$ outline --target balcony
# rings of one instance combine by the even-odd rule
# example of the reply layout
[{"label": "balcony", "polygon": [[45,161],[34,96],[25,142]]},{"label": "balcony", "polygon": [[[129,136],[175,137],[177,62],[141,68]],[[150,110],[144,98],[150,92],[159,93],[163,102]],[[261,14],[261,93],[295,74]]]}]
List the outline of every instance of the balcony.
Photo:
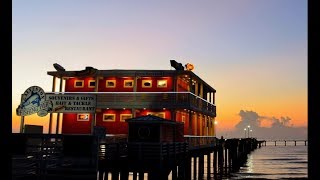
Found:
[{"label": "balcony", "polygon": [[216,116],[216,106],[202,98],[190,92],[95,92],[97,95],[97,108],[113,108],[117,109],[124,108],[133,108],[140,109],[145,108],[156,109],[160,109],[164,108],[169,109],[186,109],[202,113],[206,115],[212,116]]}]

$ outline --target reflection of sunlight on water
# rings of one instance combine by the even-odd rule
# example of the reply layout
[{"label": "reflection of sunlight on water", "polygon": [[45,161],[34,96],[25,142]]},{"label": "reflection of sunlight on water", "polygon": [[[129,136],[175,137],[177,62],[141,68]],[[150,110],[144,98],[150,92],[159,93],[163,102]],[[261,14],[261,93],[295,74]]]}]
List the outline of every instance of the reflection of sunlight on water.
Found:
[{"label": "reflection of sunlight on water", "polygon": [[252,155],[250,154],[249,153],[246,165],[247,167],[247,172],[249,173],[253,173],[254,166],[252,158]]},{"label": "reflection of sunlight on water", "polygon": [[[245,166],[242,166],[238,172],[232,173],[232,176],[223,178],[225,180],[250,178],[251,179],[269,179],[292,178],[307,178],[307,146],[295,146],[291,147],[285,146],[265,146],[255,150],[248,155],[247,160]],[[204,170],[203,179],[207,179],[207,157],[205,154],[204,159]],[[213,161],[213,155],[211,152],[210,158],[211,168],[210,170],[211,174],[209,179],[213,179],[213,174],[214,170],[212,165]],[[194,167],[193,165],[194,161],[194,157],[191,160],[191,174],[192,180],[194,180]],[[104,175],[104,180],[111,180],[112,178],[111,173]],[[133,173],[131,172],[129,176],[128,180],[133,180]],[[144,180],[148,179],[148,174],[144,172]],[[171,172],[168,177],[168,180],[173,180]],[[197,158],[197,164],[196,169],[198,172],[199,164],[198,166],[199,158]],[[137,172],[137,179],[139,179],[139,175]]]},{"label": "reflection of sunlight on water", "polygon": [[269,145],[262,147],[251,152],[248,156],[247,162],[245,167],[241,167],[237,173],[234,173],[237,177],[254,178],[281,179],[279,178],[307,178],[307,161],[308,163],[307,154],[307,146],[279,146]]},{"label": "reflection of sunlight on water", "polygon": [[[112,180],[112,174],[110,173],[107,174],[105,173],[103,174],[101,179],[106,180]],[[133,180],[133,173],[131,172],[129,172],[128,180]],[[146,173],[143,174],[144,178],[142,179],[147,180],[148,178],[148,174]],[[137,179],[139,179],[139,173],[137,173]],[[96,179],[99,180],[99,177]],[[168,176],[170,177],[172,176]],[[171,178],[167,178],[169,179]]]}]

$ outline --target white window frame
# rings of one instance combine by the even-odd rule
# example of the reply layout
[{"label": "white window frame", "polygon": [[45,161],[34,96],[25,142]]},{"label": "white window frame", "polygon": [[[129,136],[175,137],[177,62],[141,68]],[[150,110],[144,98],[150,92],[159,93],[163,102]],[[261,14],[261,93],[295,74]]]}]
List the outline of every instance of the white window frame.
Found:
[{"label": "white window frame", "polygon": [[125,121],[124,117],[129,116],[131,116],[126,118],[127,119],[131,118],[134,116],[131,114],[120,114],[120,122],[125,122]]},{"label": "white window frame", "polygon": [[[157,88],[167,88],[168,84],[167,85],[167,80],[165,79],[161,80],[157,80]],[[165,82],[165,85],[164,86],[160,86],[159,83],[161,82]]]},{"label": "white window frame", "polygon": [[[133,88],[134,84],[134,80],[124,80],[124,82],[123,87],[126,88]],[[128,82],[131,82],[133,84],[130,86],[126,86],[127,81]]]},{"label": "white window frame", "polygon": [[[152,80],[142,80],[142,88],[152,88]],[[148,82],[150,83],[150,86],[145,86],[145,83]]]},{"label": "white window frame", "polygon": [[[116,86],[116,80],[106,80],[106,88],[115,88]],[[113,82],[114,85],[112,86],[108,86],[108,82]]]},{"label": "white window frame", "polygon": [[[74,88],[83,88],[84,86],[84,80],[75,80],[74,83]],[[83,84],[80,86],[75,85],[79,82],[80,82]]]},{"label": "white window frame", "polygon": [[[96,81],[94,80],[88,80],[88,87],[91,88],[95,88],[95,85],[96,87]],[[94,82],[95,84],[94,86],[91,86],[90,83],[91,83]]]},{"label": "white window frame", "polygon": [[[147,112],[147,115],[150,115],[148,114],[160,117],[165,119],[165,112]],[[161,117],[162,115],[164,117]],[[159,116],[160,114],[161,116]]]},{"label": "white window frame", "polygon": [[[88,113],[78,113],[77,116],[77,121],[89,121],[90,117],[90,114]],[[82,116],[86,117],[84,120],[82,117]]]},{"label": "white window frame", "polygon": [[[115,122],[116,120],[116,114],[109,113],[105,113],[104,115],[103,113],[103,120],[102,118],[103,122]],[[110,116],[114,117],[112,119],[114,120],[106,120],[106,116]]]}]

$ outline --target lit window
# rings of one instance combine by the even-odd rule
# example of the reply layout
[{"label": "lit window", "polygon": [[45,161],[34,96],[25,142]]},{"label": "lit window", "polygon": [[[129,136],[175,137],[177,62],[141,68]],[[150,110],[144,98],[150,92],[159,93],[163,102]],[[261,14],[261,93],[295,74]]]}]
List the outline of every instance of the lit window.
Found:
[{"label": "lit window", "polygon": [[167,86],[167,80],[157,80],[157,87],[160,88],[166,88]]},{"label": "lit window", "polygon": [[133,82],[134,84],[133,80],[124,80],[124,88],[132,88],[133,86]]},{"label": "lit window", "polygon": [[74,83],[74,88],[83,88],[84,86],[84,80],[75,80]]},{"label": "lit window", "polygon": [[185,123],[185,116],[183,115],[182,114],[181,121]]},{"label": "lit window", "polygon": [[145,88],[151,88],[152,86],[152,80],[142,80],[142,87]]},{"label": "lit window", "polygon": [[115,88],[116,86],[116,80],[106,80],[106,88]]},{"label": "lit window", "polygon": [[117,115],[113,114],[103,114],[103,121],[108,122],[115,122],[115,116]]},{"label": "lit window", "polygon": [[147,112],[147,115],[151,115],[156,116],[163,118],[165,118],[165,113],[163,112]]},{"label": "lit window", "polygon": [[95,84],[95,80],[89,80],[88,83],[88,87],[90,88],[94,88],[96,83]]},{"label": "lit window", "polygon": [[132,114],[120,114],[120,120],[121,122],[125,122],[126,119],[132,118]]},{"label": "lit window", "polygon": [[77,121],[89,121],[89,114],[87,113],[83,114],[77,114]]}]

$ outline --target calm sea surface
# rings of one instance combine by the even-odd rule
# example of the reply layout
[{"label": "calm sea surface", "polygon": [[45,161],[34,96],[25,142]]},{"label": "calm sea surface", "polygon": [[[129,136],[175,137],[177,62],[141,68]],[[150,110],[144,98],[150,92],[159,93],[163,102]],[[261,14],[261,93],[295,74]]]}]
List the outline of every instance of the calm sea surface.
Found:
[{"label": "calm sea surface", "polygon": [[[303,144],[297,144],[295,147],[294,144],[287,143],[287,147],[282,144],[278,144],[275,146],[271,142],[267,142],[267,145],[256,149],[249,154],[246,164],[236,173],[232,173],[229,178],[223,178],[224,180],[241,179],[307,179],[308,175],[308,147]],[[206,170],[206,157],[205,155],[204,171],[204,179],[208,179]],[[147,173],[144,174],[144,179],[147,179]],[[213,162],[213,156],[211,153],[211,162]],[[129,179],[132,180],[132,175],[129,175]],[[111,175],[109,178],[106,177],[105,179],[111,179]],[[171,179],[171,174],[170,174],[168,179]],[[214,179],[212,175],[209,179]],[[191,168],[192,172],[193,175],[193,168]],[[213,172],[213,169],[210,171]]]},{"label": "calm sea surface", "polygon": [[275,146],[267,143],[267,146],[263,146],[255,150],[249,154],[247,162],[244,167],[240,168],[239,172],[232,174],[232,177],[228,179],[284,179],[288,178],[295,179],[303,178],[307,179],[308,175],[308,151],[307,153],[308,146],[300,145],[297,144],[297,146],[291,145],[283,146],[285,145],[279,145]]}]

